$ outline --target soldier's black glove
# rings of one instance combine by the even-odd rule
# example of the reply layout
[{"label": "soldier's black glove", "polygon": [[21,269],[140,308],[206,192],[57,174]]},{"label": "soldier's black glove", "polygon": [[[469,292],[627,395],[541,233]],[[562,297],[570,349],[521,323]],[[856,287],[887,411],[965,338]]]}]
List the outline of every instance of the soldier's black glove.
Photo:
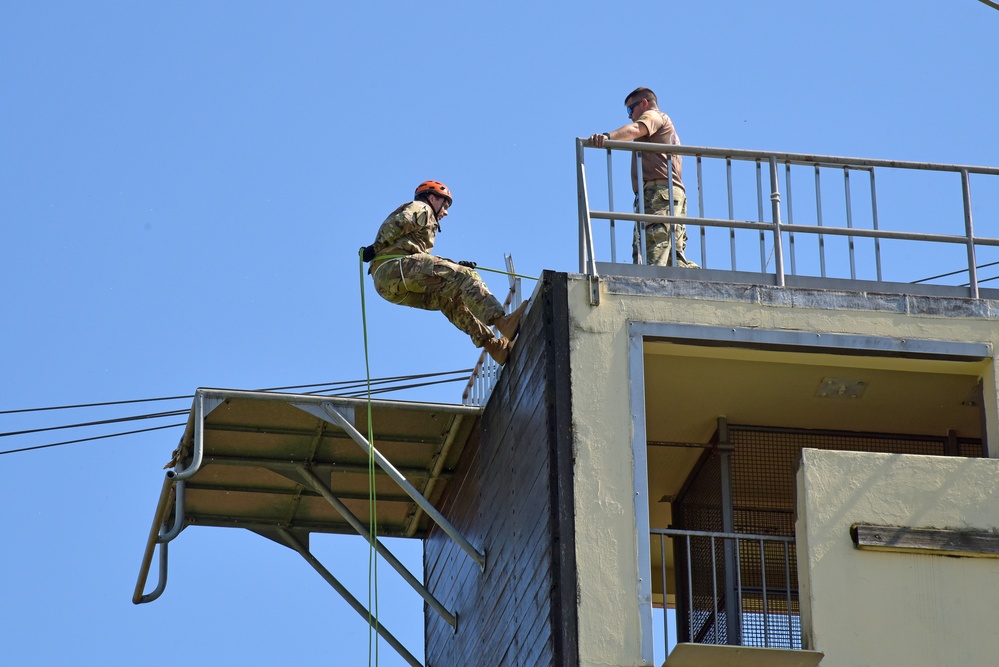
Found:
[{"label": "soldier's black glove", "polygon": [[457,262],[457,263],[462,266],[472,269],[474,269],[477,267],[477,263],[472,261],[463,261],[465,260]]},{"label": "soldier's black glove", "polygon": [[373,245],[371,245],[364,247],[360,248],[359,252],[360,252],[363,262],[367,263],[373,260],[375,256],[375,253]]}]

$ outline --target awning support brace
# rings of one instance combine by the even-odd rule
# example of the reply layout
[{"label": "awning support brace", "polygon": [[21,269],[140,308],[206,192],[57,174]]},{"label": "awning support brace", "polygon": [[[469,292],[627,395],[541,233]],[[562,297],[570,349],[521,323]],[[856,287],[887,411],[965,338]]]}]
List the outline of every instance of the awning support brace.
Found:
[{"label": "awning support brace", "polygon": [[287,546],[298,552],[343,598],[361,617],[371,624],[379,635],[412,667],[423,667],[422,663],[415,657],[385,628],[370,616],[368,611],[315,557],[291,532],[280,527],[277,532]]},{"label": "awning support brace", "polygon": [[[377,551],[427,603],[433,609],[453,628],[457,629],[457,619],[455,615],[448,611],[398,559],[376,538],[375,545]],[[370,543],[371,539],[370,534],[359,519],[334,495],[332,491],[316,474],[313,470],[304,466],[299,466],[299,472],[312,487],[325,498],[330,505],[334,507],[354,529],[360,535]]]},{"label": "awning support brace", "polygon": [[366,439],[343,415],[338,412],[333,404],[324,401],[318,405],[292,402],[291,405],[341,428],[368,454],[373,457],[375,461],[431,519],[469,555],[480,567],[484,572],[486,564],[486,554],[478,551],[393,465],[374,447]]}]

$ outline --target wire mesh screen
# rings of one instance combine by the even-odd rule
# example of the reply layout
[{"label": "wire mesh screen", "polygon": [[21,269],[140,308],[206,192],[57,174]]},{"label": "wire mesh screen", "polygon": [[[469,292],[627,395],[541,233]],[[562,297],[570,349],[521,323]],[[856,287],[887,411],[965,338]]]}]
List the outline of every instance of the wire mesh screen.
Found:
[{"label": "wire mesh screen", "polygon": [[[678,633],[684,641],[789,648],[801,648],[796,549],[794,541],[795,473],[802,448],[908,454],[943,455],[948,451],[947,438],[849,433],[734,426],[728,428],[731,447],[732,532],[721,536],[674,535],[673,539],[676,576]],[[696,469],[673,505],[674,530],[723,533],[721,456],[711,452]],[[983,446],[980,440],[960,439],[955,452],[968,457],[983,457]]]},{"label": "wire mesh screen", "polygon": [[741,645],[789,648],[800,648],[800,615],[796,566],[796,550],[793,541],[755,540],[739,540],[740,597],[741,603]]},{"label": "wire mesh screen", "polygon": [[[712,540],[691,537],[684,539],[674,539],[674,560],[677,579],[683,585],[677,589],[684,595],[677,595],[677,618],[679,626],[679,636],[701,643],[728,643],[724,629],[726,624],[718,622],[718,609],[724,613],[724,599],[719,599],[715,584],[724,574],[718,559],[712,557]],[[703,459],[682,493],[682,502],[674,502],[673,519],[675,527],[714,532],[722,531],[721,496],[721,470],[718,456],[710,456]]]}]

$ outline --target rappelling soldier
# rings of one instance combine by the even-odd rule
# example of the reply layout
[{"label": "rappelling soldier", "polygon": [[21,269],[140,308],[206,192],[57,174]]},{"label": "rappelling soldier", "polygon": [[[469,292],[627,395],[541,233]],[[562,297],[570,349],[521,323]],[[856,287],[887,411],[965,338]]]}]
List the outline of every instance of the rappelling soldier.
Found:
[{"label": "rappelling soldier", "polygon": [[[483,348],[499,364],[505,364],[509,356],[527,301],[508,316],[499,302],[490,292],[475,269],[476,263],[469,261],[456,262],[432,254],[436,234],[441,231],[440,221],[447,215],[453,200],[450,190],[442,182],[430,180],[422,183],[416,188],[414,201],[401,205],[387,217],[380,227],[373,245],[361,249],[363,259],[370,262],[369,273],[380,296],[393,303],[428,310],[439,310],[458,328],[470,336],[476,347]],[[490,326],[495,326],[500,332],[499,336],[494,335]]]}]

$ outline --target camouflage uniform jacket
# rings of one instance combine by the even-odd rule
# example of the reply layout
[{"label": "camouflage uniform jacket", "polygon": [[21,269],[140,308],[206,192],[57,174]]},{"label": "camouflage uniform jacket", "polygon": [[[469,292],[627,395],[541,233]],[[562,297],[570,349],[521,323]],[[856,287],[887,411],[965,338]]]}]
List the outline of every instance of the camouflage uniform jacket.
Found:
[{"label": "camouflage uniform jacket", "polygon": [[398,255],[430,254],[434,246],[435,235],[442,229],[430,205],[422,201],[413,201],[400,206],[388,216],[379,228],[373,247],[375,255],[369,268],[370,274],[383,262],[380,258]]}]

